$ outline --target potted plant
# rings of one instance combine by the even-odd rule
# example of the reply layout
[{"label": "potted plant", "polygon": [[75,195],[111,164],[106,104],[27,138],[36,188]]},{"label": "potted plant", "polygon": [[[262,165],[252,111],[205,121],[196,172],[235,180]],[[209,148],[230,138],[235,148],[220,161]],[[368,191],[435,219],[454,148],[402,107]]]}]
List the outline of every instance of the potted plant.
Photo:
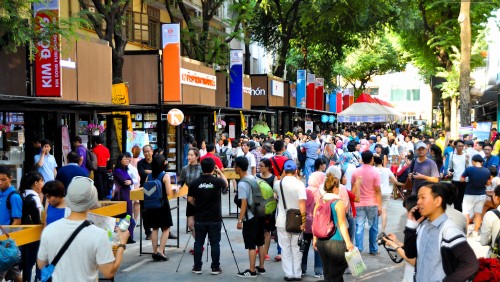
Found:
[{"label": "potted plant", "polygon": [[105,129],[104,126],[103,126],[99,124],[89,124],[87,127],[87,133],[90,135],[97,136],[103,133]]}]

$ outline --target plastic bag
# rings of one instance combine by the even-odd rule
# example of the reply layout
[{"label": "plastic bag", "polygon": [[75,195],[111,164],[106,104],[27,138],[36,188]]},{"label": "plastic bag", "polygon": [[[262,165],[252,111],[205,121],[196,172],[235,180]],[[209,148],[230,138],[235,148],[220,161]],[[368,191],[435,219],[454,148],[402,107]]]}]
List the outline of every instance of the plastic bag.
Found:
[{"label": "plastic bag", "polygon": [[354,249],[351,251],[345,253],[345,257],[348,264],[350,270],[353,276],[358,277],[365,273],[367,269],[366,266],[363,261],[361,255],[359,251],[355,246]]}]

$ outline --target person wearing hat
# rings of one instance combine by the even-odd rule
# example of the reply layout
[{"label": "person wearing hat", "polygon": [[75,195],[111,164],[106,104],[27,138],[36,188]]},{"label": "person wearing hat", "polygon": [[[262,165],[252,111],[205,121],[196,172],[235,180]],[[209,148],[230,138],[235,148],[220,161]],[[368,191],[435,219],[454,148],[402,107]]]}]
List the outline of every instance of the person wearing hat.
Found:
[{"label": "person wearing hat", "polygon": [[[112,244],[106,231],[92,224],[81,230],[75,238],[57,264],[52,275],[53,281],[97,281],[99,272],[100,272],[107,278],[113,278],[120,265],[130,232],[117,230],[120,243],[117,248],[116,255],[113,255]],[[54,260],[55,256],[67,240],[73,233],[87,218],[88,211],[98,203],[97,189],[94,186],[94,182],[90,178],[78,176],[73,178],[72,182],[69,184],[65,201],[67,206],[71,211],[70,215],[66,218],[61,219],[45,227],[41,236],[37,263],[39,268],[42,269]]]},{"label": "person wearing hat", "polygon": [[[477,237],[482,220],[481,214],[486,198],[486,186],[491,184],[489,169],[483,167],[484,158],[477,154],[472,157],[472,166],[467,167],[461,176],[460,181],[462,182],[466,182],[466,187],[462,205],[462,211],[467,219],[467,226],[468,226],[470,214],[474,213],[474,231],[469,233],[468,236],[473,235],[471,236]],[[465,181],[468,176],[468,182]]]},{"label": "person wearing hat", "polygon": [[431,183],[439,181],[439,172],[436,163],[430,159],[427,155],[428,151],[428,147],[424,142],[420,141],[415,146],[416,151],[417,155],[417,159],[410,165],[410,172],[409,176],[413,183],[412,194],[417,194],[420,187],[424,185],[425,182],[431,182]]},{"label": "person wearing hat", "polygon": [[[286,224],[286,211],[284,207],[283,200],[278,201],[276,225],[278,236],[278,242],[282,249],[282,267],[285,273],[284,281],[301,281],[302,273],[301,267],[302,263],[302,255],[298,244],[299,234],[287,232],[285,228]],[[287,209],[299,209],[302,216],[302,222],[301,229],[305,232],[306,212],[306,203],[307,197],[304,182],[297,178],[297,168],[296,163],[292,160],[285,160],[283,167],[285,175],[282,180],[275,182],[273,189],[278,198],[285,197]]]}]

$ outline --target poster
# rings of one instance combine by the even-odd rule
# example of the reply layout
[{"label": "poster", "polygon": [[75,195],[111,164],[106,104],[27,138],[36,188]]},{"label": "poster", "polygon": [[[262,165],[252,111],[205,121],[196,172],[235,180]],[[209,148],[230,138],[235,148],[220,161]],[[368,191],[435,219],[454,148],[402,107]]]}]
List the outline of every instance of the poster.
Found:
[{"label": "poster", "polygon": [[459,138],[462,139],[463,139],[463,135],[468,134],[468,135],[472,135],[473,133],[473,127],[471,126],[467,126],[469,127],[459,127],[458,131],[459,135]]},{"label": "poster", "polygon": [[490,132],[492,124],[492,122],[477,122],[475,127],[473,129],[473,137],[478,139],[480,141],[489,140],[490,136]]},{"label": "poster", "polygon": [[[127,152],[131,152],[132,147],[136,146],[136,145],[142,148],[146,145],[149,145],[150,139],[149,134],[144,131],[127,131],[127,135],[126,146],[127,144],[126,150]],[[158,137],[156,134],[151,136],[152,140],[151,141]],[[142,149],[140,157],[144,157],[142,154]]]},{"label": "poster", "polygon": [[308,134],[313,132],[313,121],[305,121],[305,132]]},{"label": "poster", "polygon": [[63,160],[63,166],[68,164],[67,157],[68,153],[71,152],[71,145],[68,128],[67,126],[62,126],[61,129],[62,148]]},{"label": "poster", "polygon": [[244,101],[243,100],[243,50],[230,50],[230,71],[229,102],[231,108],[243,108]]}]

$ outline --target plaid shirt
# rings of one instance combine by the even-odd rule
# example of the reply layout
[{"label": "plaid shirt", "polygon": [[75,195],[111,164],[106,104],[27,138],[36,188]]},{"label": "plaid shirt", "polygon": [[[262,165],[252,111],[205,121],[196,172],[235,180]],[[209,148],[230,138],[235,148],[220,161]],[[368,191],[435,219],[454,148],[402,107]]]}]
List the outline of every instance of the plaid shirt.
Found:
[{"label": "plaid shirt", "polygon": [[256,162],[256,173],[260,173],[260,171],[259,164],[262,157],[262,153],[261,152],[256,150],[257,149],[255,149],[250,152],[251,153],[254,155]]}]

